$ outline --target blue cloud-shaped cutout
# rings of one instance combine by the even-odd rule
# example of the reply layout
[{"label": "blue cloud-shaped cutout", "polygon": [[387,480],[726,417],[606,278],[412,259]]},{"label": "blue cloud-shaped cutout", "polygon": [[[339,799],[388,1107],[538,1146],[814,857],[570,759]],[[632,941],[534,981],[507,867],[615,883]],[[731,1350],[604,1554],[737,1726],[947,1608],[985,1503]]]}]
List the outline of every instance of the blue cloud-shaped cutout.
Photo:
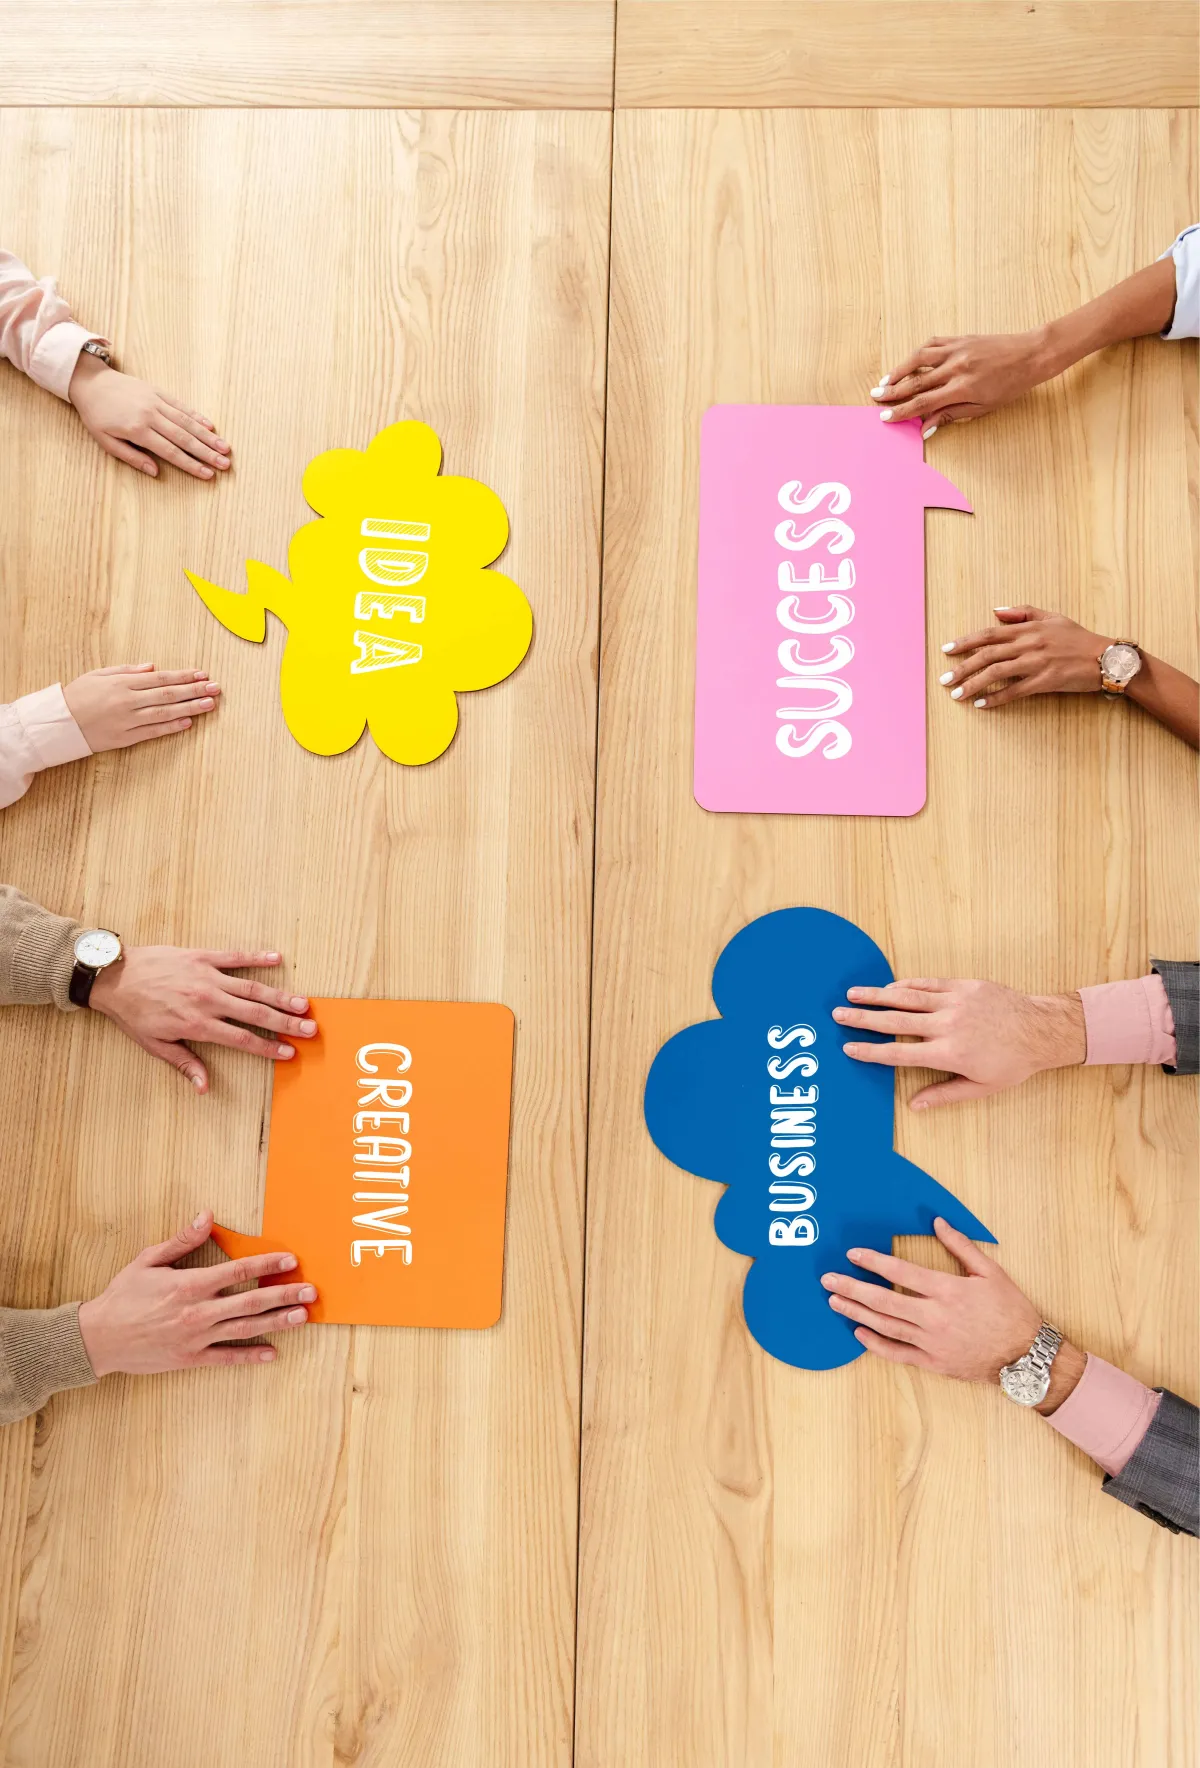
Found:
[{"label": "blue cloud-shaped cutout", "polygon": [[[819,1278],[828,1269],[847,1269],[846,1250],[855,1245],[889,1252],[895,1235],[929,1235],[936,1215],[977,1241],[995,1237],[941,1184],[893,1150],[894,1075],[889,1067],[854,1062],[841,1051],[844,1035],[830,1015],[852,985],[886,986],[894,975],[880,948],[853,923],[828,911],[805,907],[775,911],[748,924],[728,942],[714,969],[712,993],[720,1018],[691,1026],[672,1037],[657,1054],[646,1082],[644,1108],[649,1133],[662,1153],[684,1170],[728,1187],[716,1207],[714,1226],[723,1244],[753,1259],[744,1287],[744,1318],[754,1338],[774,1357],[798,1367],[829,1370],[863,1354],[851,1322],[833,1312]],[[855,1032],[856,1039],[883,1041],[874,1033]]]}]

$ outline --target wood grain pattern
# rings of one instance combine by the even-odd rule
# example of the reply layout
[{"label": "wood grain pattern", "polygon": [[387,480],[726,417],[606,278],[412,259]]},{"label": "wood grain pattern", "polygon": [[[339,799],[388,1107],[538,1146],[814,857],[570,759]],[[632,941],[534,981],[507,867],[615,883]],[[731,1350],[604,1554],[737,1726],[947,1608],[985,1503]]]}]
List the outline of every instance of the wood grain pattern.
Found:
[{"label": "wood grain pattern", "polygon": [[[698,450],[701,413],[712,401],[862,401],[879,374],[930,333],[1020,327],[1069,308],[1152,258],[1194,214],[1194,119],[1161,112],[619,112],[616,117],[587,1251],[577,1759],[580,1768],[748,1768],[932,1764],[1184,1768],[1195,1759],[1196,1555],[1182,1542],[1104,1496],[1090,1462],[1000,1395],[869,1360],[814,1376],[772,1362],[747,1338],[739,1304],[745,1265],[711,1231],[717,1188],[674,1169],[650,1145],[640,1110],[645,1071],[668,1034],[711,1013],[711,966],[728,937],[758,913],[804,901],[849,914],[880,942],[901,974],[984,975],[1043,991],[1141,973],[1149,956],[1195,951],[1196,786],[1192,756],[1134,708],[1062,696],[980,715],[930,691],[930,802],[915,820],[709,816],[691,798]],[[928,646],[977,626],[992,603],[1031,600],[1141,640],[1196,673],[1196,347],[1149,340],[1108,352],[1004,414],[938,436],[929,458],[973,499],[978,515],[928,515]],[[897,1147],[946,1182],[995,1229],[1004,1265],[1075,1339],[1146,1378],[1197,1394],[1195,1083],[1146,1070],[1075,1070],[1042,1076],[1007,1095],[915,1118],[898,1105]],[[902,1098],[928,1077],[901,1070]],[[900,1247],[932,1263],[930,1241]]]},{"label": "wood grain pattern", "polygon": [[[110,326],[125,359],[217,418],[237,450],[230,481],[146,480],[100,455],[65,408],[3,368],[2,696],[134,655],[208,666],[227,691],[219,714],[194,732],[46,775],[0,825],[3,873],[41,899],[145,941],[280,944],[289,975],[313,993],[505,1000],[518,1021],[504,1317],[490,1333],[314,1329],[285,1344],[273,1369],[107,1383],[55,1399],[40,1418],[0,1434],[0,1759],[45,1768],[270,1768],[397,1763],[440,1768],[564,1768],[571,1753],[583,1162],[610,122],[590,114],[10,111],[0,126],[0,237],[59,278],[78,311]],[[462,700],[460,733],[444,758],[421,770],[393,766],[365,738],[351,754],[323,761],[292,742],[278,708],[279,627],[260,650],[221,631],[186,585],[184,564],[237,587],[248,554],[283,565],[309,458],[414,414],[438,429],[448,466],[492,485],[512,516],[504,567],[529,594],[536,626],[530,656],[510,682]],[[6,1301],[37,1303],[93,1293],[126,1258],[210,1201],[224,1220],[255,1227],[267,1065],[216,1053],[213,1094],[203,1100],[100,1020],[10,1009],[0,1020],[5,1189],[0,1268]]]},{"label": "wood grain pattern", "polygon": [[617,9],[616,103],[623,106],[1136,106],[1165,107],[1197,104],[1200,20],[1188,0],[985,0],[621,0]]},{"label": "wood grain pattern", "polygon": [[615,0],[206,0],[202,6],[179,0],[0,0],[0,104],[341,107],[384,106],[607,108],[611,104]]}]

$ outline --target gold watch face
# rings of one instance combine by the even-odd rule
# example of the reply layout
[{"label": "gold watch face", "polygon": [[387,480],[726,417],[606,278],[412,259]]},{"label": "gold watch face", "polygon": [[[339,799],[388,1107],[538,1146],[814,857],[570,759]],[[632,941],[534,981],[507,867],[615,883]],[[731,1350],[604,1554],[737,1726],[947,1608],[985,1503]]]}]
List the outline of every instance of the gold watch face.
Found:
[{"label": "gold watch face", "polygon": [[1101,660],[1104,677],[1120,685],[1125,685],[1136,675],[1142,664],[1138,650],[1132,645],[1120,643],[1107,647]]},{"label": "gold watch face", "polygon": [[108,967],[121,956],[121,942],[117,935],[108,930],[94,929],[79,934],[74,945],[74,956],[78,962],[89,968],[97,970]]}]

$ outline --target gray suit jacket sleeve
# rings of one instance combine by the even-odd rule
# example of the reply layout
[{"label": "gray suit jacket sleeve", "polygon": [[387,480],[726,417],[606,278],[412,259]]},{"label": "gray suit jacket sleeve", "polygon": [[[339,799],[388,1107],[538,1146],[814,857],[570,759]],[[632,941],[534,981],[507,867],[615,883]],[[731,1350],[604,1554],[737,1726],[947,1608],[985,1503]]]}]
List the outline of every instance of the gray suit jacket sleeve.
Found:
[{"label": "gray suit jacket sleeve", "polygon": [[1177,1058],[1174,1068],[1166,1068],[1166,1072],[1178,1074],[1196,1074],[1200,1065],[1200,964],[1193,962],[1160,960],[1151,958],[1151,968],[1160,976],[1165,988],[1174,1021],[1177,1046]]},{"label": "gray suit jacket sleeve", "polygon": [[1171,1531],[1200,1535],[1200,1410],[1168,1390],[1159,1390],[1163,1394],[1158,1410],[1134,1454],[1119,1475],[1105,1477],[1103,1490]]}]

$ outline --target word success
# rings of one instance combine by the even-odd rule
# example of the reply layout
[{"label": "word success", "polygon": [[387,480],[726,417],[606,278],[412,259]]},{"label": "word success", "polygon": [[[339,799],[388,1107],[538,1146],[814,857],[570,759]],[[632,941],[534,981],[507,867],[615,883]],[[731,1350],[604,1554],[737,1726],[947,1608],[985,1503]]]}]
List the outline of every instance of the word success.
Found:
[{"label": "word success", "polygon": [[[777,578],[782,597],[776,607],[778,623],[789,632],[807,637],[831,635],[827,651],[817,658],[803,653],[798,638],[783,639],[776,653],[785,674],[777,678],[777,687],[803,692],[808,704],[781,706],[776,715],[783,722],[776,731],[776,747],[786,756],[799,759],[816,751],[831,762],[845,756],[852,747],[852,732],[840,721],[853,705],[853,687],[838,674],[854,657],[854,643],[840,631],[854,620],[854,602],[844,593],[855,585],[854,563],[846,555],[855,543],[854,530],[840,518],[850,505],[852,493],[839,481],[819,482],[801,497],[802,483],[793,479],[780,487],[777,503],[792,515],[810,515],[827,497],[829,514],[798,531],[790,517],[777,525],[774,539],[790,553],[804,553],[824,541],[827,553],[839,558],[835,574],[829,576],[823,562],[812,562],[800,577],[790,559],[779,563]],[[825,608],[806,612],[812,595],[825,598]]]},{"label": "word success", "polygon": [[[410,592],[428,570],[429,553],[411,547],[363,546],[358,555],[358,568],[377,588],[357,592],[353,607],[355,621],[385,620],[390,622],[403,615],[413,625],[425,620],[426,598]],[[421,644],[398,636],[394,629],[386,633],[370,630],[355,630],[354,642],[359,654],[350,664],[351,673],[362,674],[419,663],[423,653]],[[429,541],[430,524],[373,518],[363,519],[359,536],[369,539],[395,541]]]},{"label": "word success", "polygon": [[[819,1236],[818,1222],[810,1213],[817,1198],[817,1188],[809,1182],[816,1169],[816,1110],[819,1086],[797,1084],[810,1081],[819,1068],[818,1057],[807,1052],[817,1039],[809,1024],[796,1024],[787,1029],[774,1025],[767,1031],[767,1043],[772,1052],[786,1051],[791,1045],[799,1045],[799,1052],[789,1055],[771,1054],[766,1064],[769,1077],[770,1137],[768,1204],[768,1245],[802,1247],[813,1245]],[[781,1087],[781,1082],[793,1082],[789,1088]]]},{"label": "word success", "polygon": [[[395,1250],[405,1265],[413,1262],[412,1228],[399,1219],[408,1216],[411,1145],[409,1105],[413,1091],[411,1081],[401,1078],[411,1066],[411,1053],[405,1046],[391,1043],[370,1043],[357,1050],[359,1106],[353,1117],[353,1184],[389,1187],[384,1189],[353,1190],[353,1203],[387,1205],[352,1216],[352,1229],[367,1229],[375,1238],[351,1238],[350,1263],[360,1267],[364,1251],[381,1258]],[[384,1075],[378,1057],[392,1073]]]}]

